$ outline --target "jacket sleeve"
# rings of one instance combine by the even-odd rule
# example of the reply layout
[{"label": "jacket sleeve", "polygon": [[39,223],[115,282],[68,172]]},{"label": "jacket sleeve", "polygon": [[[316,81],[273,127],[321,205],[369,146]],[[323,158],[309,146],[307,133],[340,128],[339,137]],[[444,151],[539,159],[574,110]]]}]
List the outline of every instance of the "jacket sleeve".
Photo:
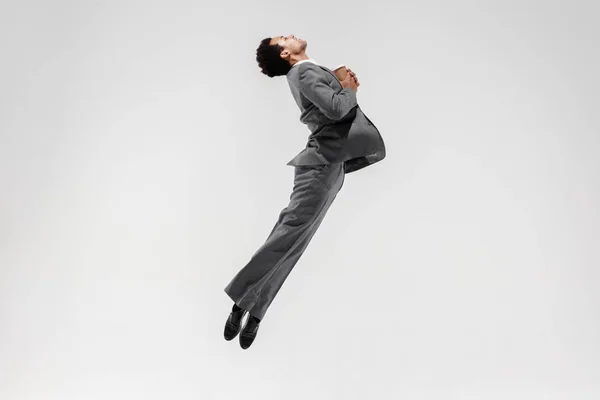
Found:
[{"label": "jacket sleeve", "polygon": [[358,104],[355,91],[350,88],[345,88],[337,95],[332,87],[331,87],[323,76],[312,68],[308,67],[301,70],[299,74],[299,91],[316,106],[327,117],[333,120],[340,120],[354,108]]}]

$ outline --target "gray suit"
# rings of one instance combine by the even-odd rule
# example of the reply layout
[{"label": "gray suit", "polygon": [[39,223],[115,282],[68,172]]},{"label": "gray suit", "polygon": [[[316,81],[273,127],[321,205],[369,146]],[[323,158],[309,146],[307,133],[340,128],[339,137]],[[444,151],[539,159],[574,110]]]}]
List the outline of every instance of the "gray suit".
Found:
[{"label": "gray suit", "polygon": [[287,164],[297,166],[328,164],[339,162],[345,162],[345,172],[350,173],[382,160],[386,154],[384,142],[377,128],[362,111],[358,105],[355,91],[349,88],[343,88],[340,82],[333,72],[326,67],[309,62],[305,62],[299,65],[295,65],[287,74],[288,83],[293,96],[301,111],[300,121],[306,125],[311,132],[306,148]]},{"label": "gray suit", "polygon": [[227,295],[240,307],[259,319],[263,318],[268,308],[289,274],[305,250],[344,183],[345,174],[358,170],[382,160],[385,156],[385,146],[378,130],[360,109],[354,91],[348,88],[343,89],[335,74],[327,68],[308,62],[295,64],[286,76],[293,96],[301,111],[300,121],[307,125],[311,132],[306,148],[287,164],[295,167],[294,185],[288,206],[282,210],[276,223],[265,242],[252,257],[248,264],[239,271],[225,288]]}]

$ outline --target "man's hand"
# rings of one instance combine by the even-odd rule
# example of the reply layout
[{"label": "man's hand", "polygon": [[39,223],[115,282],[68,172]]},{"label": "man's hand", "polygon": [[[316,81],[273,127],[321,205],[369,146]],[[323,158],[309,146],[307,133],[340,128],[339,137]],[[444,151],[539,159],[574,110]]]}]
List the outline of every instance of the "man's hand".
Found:
[{"label": "man's hand", "polygon": [[355,74],[350,68],[346,67],[347,73],[345,78],[341,83],[342,87],[345,88],[349,87],[353,89],[356,93],[359,85],[360,87],[360,84]]}]

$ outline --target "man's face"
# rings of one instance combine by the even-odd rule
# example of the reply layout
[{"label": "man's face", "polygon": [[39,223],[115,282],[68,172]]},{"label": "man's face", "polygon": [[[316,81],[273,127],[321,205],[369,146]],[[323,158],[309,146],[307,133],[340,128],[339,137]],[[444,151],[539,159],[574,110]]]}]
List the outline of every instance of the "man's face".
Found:
[{"label": "man's face", "polygon": [[281,53],[281,57],[286,59],[291,55],[299,54],[306,49],[308,43],[304,40],[298,38],[291,34],[287,36],[278,36],[272,37],[270,44],[272,45],[277,44],[283,48]]}]

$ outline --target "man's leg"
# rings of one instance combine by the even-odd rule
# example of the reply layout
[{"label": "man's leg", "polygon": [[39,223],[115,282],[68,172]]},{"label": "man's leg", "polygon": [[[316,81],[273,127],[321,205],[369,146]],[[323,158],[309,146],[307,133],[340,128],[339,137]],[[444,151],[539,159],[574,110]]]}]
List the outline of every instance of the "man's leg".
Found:
[{"label": "man's leg", "polygon": [[248,264],[240,270],[224,290],[238,306],[249,311],[250,315],[262,320],[268,308],[287,277],[303,253],[315,233],[344,182],[344,162],[319,166],[296,167],[293,191],[288,206],[282,210],[276,223],[265,243],[253,256]]}]

